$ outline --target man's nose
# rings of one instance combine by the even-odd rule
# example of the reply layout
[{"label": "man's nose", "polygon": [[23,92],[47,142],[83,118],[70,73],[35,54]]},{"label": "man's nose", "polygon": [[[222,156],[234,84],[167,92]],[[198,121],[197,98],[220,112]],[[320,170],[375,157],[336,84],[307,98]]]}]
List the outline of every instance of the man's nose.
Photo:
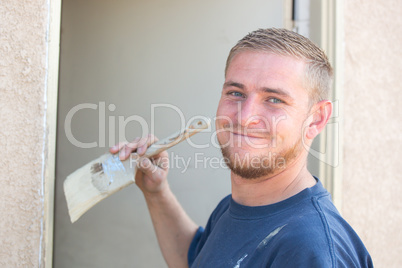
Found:
[{"label": "man's nose", "polygon": [[255,126],[260,124],[263,118],[260,112],[261,107],[260,106],[255,98],[251,97],[249,97],[244,101],[239,103],[238,108],[238,123],[240,124],[244,127]]}]

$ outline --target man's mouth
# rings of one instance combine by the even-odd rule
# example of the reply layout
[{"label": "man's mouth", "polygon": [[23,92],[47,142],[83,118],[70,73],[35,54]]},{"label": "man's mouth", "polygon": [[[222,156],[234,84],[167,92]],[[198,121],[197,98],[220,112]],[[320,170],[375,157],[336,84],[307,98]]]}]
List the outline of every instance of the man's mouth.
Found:
[{"label": "man's mouth", "polygon": [[247,129],[231,128],[223,128],[223,131],[227,132],[234,137],[236,137],[248,139],[256,139],[267,140],[271,140],[271,137],[270,132],[265,129],[251,129],[245,130]]},{"label": "man's mouth", "polygon": [[228,130],[234,135],[237,136],[242,136],[246,138],[254,138],[265,139],[269,136],[268,135],[267,133],[263,133],[259,132],[260,133],[248,132],[242,132],[232,131]]}]

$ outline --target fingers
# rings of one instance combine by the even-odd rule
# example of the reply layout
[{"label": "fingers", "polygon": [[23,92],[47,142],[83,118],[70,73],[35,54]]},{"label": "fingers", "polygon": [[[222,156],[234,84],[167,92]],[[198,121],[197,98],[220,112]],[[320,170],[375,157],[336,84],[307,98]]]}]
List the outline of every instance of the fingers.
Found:
[{"label": "fingers", "polygon": [[144,154],[149,146],[155,142],[157,141],[156,137],[150,134],[149,134],[147,138],[141,139],[137,142],[132,144],[132,146],[136,146],[137,148],[137,154],[141,155],[140,156]]},{"label": "fingers", "polygon": [[[128,158],[132,152],[134,152],[138,149],[138,145],[143,145],[141,144],[146,142],[145,141],[141,141],[142,139],[138,137],[137,138],[132,141],[132,142],[124,144],[124,145],[120,150],[119,154],[119,158],[122,160],[124,160]],[[145,139],[144,137],[143,139]]]},{"label": "fingers", "polygon": [[154,193],[159,192],[167,186],[168,186],[167,180],[167,176],[169,167],[169,159],[168,155],[166,151],[165,151],[150,159],[144,156],[137,159],[137,171],[135,174],[135,182],[140,189],[145,193]]},{"label": "fingers", "polygon": [[121,142],[117,144],[111,147],[110,147],[109,151],[114,154],[120,151],[126,143],[125,142]]},{"label": "fingers", "polygon": [[149,146],[158,140],[154,135],[150,134],[147,137],[141,138],[138,137],[131,142],[129,143],[121,142],[114,146],[110,148],[110,153],[115,153],[119,152],[119,157],[121,160],[125,160],[129,157],[132,152],[135,152],[140,155],[140,156],[144,154]]}]

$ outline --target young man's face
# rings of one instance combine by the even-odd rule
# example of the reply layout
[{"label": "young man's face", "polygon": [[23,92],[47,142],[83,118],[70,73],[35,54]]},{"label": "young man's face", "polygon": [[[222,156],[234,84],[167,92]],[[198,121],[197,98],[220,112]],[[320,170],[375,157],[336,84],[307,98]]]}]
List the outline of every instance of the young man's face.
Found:
[{"label": "young man's face", "polygon": [[256,178],[274,174],[290,165],[295,158],[305,151],[302,144],[302,129],[309,112],[309,98],[308,93],[304,86],[305,62],[296,59],[262,52],[244,51],[234,57],[228,68],[217,112],[216,128],[218,140],[221,146],[223,154],[229,161],[229,165],[234,173],[245,178]]}]

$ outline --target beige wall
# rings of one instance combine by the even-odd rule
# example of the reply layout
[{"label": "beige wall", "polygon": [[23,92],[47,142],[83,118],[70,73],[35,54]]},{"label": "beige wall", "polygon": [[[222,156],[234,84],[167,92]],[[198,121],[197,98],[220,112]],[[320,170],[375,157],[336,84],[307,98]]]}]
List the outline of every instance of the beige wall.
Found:
[{"label": "beige wall", "polygon": [[[50,47],[51,39],[54,29],[50,25],[51,11],[54,6],[43,0],[32,1],[1,1],[0,8],[0,157],[0,267],[40,267],[46,263],[51,265],[51,249],[47,250],[48,241],[52,240],[52,221],[48,213],[52,208],[52,168],[54,161],[55,110],[57,90],[57,51]],[[53,40],[57,44],[53,47],[58,50],[57,25],[56,36]],[[53,59],[51,64],[49,54]]]},{"label": "beige wall", "polygon": [[344,149],[343,212],[345,217],[357,231],[366,244],[371,254],[376,267],[402,267],[402,233],[401,229],[402,217],[402,173],[400,161],[402,149],[402,105],[402,96],[401,92],[402,78],[402,0],[390,0],[384,1],[370,0],[356,1],[345,1],[345,71],[344,104],[345,110]]}]

